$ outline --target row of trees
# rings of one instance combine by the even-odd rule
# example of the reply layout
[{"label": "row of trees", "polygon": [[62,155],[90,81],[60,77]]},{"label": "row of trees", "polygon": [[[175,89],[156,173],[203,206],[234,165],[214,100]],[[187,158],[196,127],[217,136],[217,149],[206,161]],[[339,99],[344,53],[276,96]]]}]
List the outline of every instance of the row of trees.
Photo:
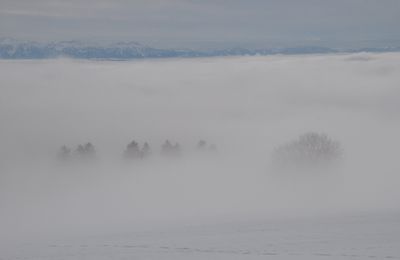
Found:
[{"label": "row of trees", "polygon": [[[79,144],[74,150],[64,145],[60,149],[57,156],[61,159],[65,159],[69,158],[74,155],[80,158],[94,158],[96,154],[95,146],[90,142],[83,145]],[[125,159],[142,159],[148,157],[152,155],[152,150],[148,142],[145,142],[142,146],[137,142],[133,139],[126,147],[124,154]],[[160,154],[166,156],[179,156],[182,150],[181,145],[177,142],[173,145],[168,139],[162,144]],[[208,145],[206,141],[200,140],[196,146],[196,149],[200,151],[216,151],[217,149],[215,144]]]},{"label": "row of trees", "polygon": [[[330,138],[325,134],[310,132],[299,136],[297,139],[279,146],[272,152],[272,165],[279,169],[290,170],[297,170],[317,168],[326,168],[338,162],[342,155],[342,149],[339,142]],[[59,152],[59,158],[65,159],[75,155],[79,158],[94,158],[96,153],[94,145],[89,142],[84,145],[78,145],[74,151],[66,146],[62,146]],[[123,154],[126,159],[141,159],[146,158],[152,155],[152,150],[149,143],[145,142],[142,146],[134,140],[127,145]],[[162,145],[160,151],[161,155],[169,157],[176,157],[181,155],[182,151],[181,145],[177,142],[173,144],[167,139]],[[196,150],[201,151],[210,151],[215,152],[217,149],[214,144],[209,145],[206,141],[200,140],[196,146]]]},{"label": "row of trees", "polygon": [[73,152],[78,156],[84,158],[94,158],[96,153],[94,145],[89,142],[84,145],[80,144],[79,144],[74,151],[70,148],[65,145],[62,146],[59,151],[58,156],[61,159],[66,159],[72,156]]}]

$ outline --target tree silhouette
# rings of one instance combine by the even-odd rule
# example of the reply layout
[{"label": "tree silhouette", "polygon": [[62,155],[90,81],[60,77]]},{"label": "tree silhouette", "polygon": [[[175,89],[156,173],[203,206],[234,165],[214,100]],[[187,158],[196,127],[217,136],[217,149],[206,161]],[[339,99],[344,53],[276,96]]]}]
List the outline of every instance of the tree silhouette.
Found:
[{"label": "tree silhouette", "polygon": [[200,140],[197,145],[197,149],[200,150],[202,150],[206,148],[207,142],[203,140]]},{"label": "tree silhouette", "polygon": [[125,157],[128,158],[139,158],[140,156],[140,151],[139,144],[135,141],[134,140],[128,144],[124,153]]},{"label": "tree silhouette", "polygon": [[166,155],[170,155],[173,148],[173,147],[169,140],[166,140],[162,146],[161,149],[161,154]]},{"label": "tree silhouette", "polygon": [[309,132],[300,136],[298,139],[283,145],[275,149],[272,157],[274,165],[285,168],[301,168],[326,167],[337,161],[341,156],[342,151],[339,142],[332,140],[326,135],[313,132]]},{"label": "tree silhouette", "polygon": [[69,148],[65,145],[63,145],[60,149],[58,153],[58,158],[62,160],[66,160],[66,159],[70,158],[71,154],[71,149]]},{"label": "tree silhouette", "polygon": [[146,142],[145,142],[140,153],[142,159],[143,158],[148,158],[146,157],[150,156],[151,152],[151,149],[148,143]]},{"label": "tree silhouette", "polygon": [[79,144],[77,148],[76,147],[76,152],[79,157],[82,158],[88,159],[89,158],[94,158],[96,154],[95,148],[93,144],[89,142],[84,145]]}]

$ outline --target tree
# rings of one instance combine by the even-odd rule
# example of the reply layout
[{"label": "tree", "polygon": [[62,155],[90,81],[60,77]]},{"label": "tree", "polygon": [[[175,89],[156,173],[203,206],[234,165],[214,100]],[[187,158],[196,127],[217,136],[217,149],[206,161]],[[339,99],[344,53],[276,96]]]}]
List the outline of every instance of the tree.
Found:
[{"label": "tree", "polygon": [[197,149],[200,150],[202,150],[206,148],[207,142],[203,140],[200,140],[197,145]]},{"label": "tree", "polygon": [[170,140],[166,140],[166,142],[162,145],[161,154],[167,156],[175,156],[180,155],[181,149],[181,147],[179,143],[175,143],[173,146],[169,141]]},{"label": "tree", "polygon": [[89,142],[84,146],[85,154],[86,154],[90,156],[94,156],[96,152],[95,151],[94,145]]},{"label": "tree", "polygon": [[62,160],[65,160],[70,158],[71,154],[71,149],[69,148],[65,145],[63,145],[60,149],[58,153],[58,158]]},{"label": "tree", "polygon": [[76,149],[76,153],[82,158],[94,158],[96,154],[95,148],[93,144],[89,142],[84,145],[78,145],[78,147]]},{"label": "tree", "polygon": [[309,169],[319,167],[327,167],[337,162],[341,155],[342,151],[339,142],[331,139],[326,135],[313,132],[309,132],[298,137],[298,139],[283,145],[275,149],[272,156],[273,163],[280,168]]},{"label": "tree", "polygon": [[139,144],[135,141],[134,140],[128,144],[124,153],[125,157],[128,158],[136,158],[140,157],[140,151]]},{"label": "tree", "polygon": [[85,149],[83,145],[79,144],[76,149],[76,154],[77,152],[78,156],[84,156],[85,154]]},{"label": "tree", "polygon": [[151,149],[148,143],[146,142],[145,142],[140,153],[141,158],[145,158],[149,156],[150,156],[151,152]]},{"label": "tree", "polygon": [[170,140],[166,140],[162,146],[161,149],[161,154],[166,155],[172,154],[171,153],[172,149],[173,151],[173,147],[172,144],[168,141]]}]

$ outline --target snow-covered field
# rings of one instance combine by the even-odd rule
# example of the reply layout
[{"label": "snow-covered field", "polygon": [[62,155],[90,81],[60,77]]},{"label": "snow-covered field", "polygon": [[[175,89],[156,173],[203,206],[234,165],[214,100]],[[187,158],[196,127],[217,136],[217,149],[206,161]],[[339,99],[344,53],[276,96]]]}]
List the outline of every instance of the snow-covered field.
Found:
[{"label": "snow-covered field", "polygon": [[[145,60],[135,62],[66,60],[0,61],[0,259],[352,259],[400,259],[399,151],[400,141],[400,53],[375,54],[361,53],[348,55],[321,55]],[[339,141],[343,149],[343,160],[340,167],[324,172],[277,174],[270,166],[270,155],[274,148],[308,131],[322,132]],[[89,162],[57,162],[55,155],[62,144],[75,148],[77,144],[92,142],[96,147],[97,159]],[[132,139],[150,143],[154,155],[147,160],[128,163],[121,158],[125,147]],[[159,154],[160,145],[167,139],[182,144],[183,152],[181,158],[162,158]],[[217,144],[218,154],[200,154],[193,149],[200,138]]]},{"label": "snow-covered field", "polygon": [[146,231],[127,232],[118,234],[78,237],[66,239],[35,241],[14,247],[2,248],[2,259],[116,259],[400,259],[399,247],[400,241],[400,214],[393,214],[389,216],[369,215],[361,214],[344,217],[296,219],[266,222],[242,223],[231,223],[220,225],[183,226],[171,228],[163,228]]}]

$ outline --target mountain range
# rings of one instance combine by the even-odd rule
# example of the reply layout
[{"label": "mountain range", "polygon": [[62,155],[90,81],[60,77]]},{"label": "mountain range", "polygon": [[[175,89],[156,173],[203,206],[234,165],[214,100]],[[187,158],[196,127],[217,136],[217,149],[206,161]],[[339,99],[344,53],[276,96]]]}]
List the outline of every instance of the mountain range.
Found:
[{"label": "mountain range", "polygon": [[124,60],[150,58],[192,57],[238,56],[272,55],[275,54],[317,54],[328,53],[351,52],[396,52],[400,51],[400,47],[365,48],[355,49],[338,49],[315,46],[304,46],[296,47],[274,48],[251,49],[243,48],[232,48],[212,50],[176,49],[166,49],[150,47],[136,42],[119,42],[111,44],[90,44],[77,41],[65,41],[42,43],[30,41],[22,41],[6,38],[0,40],[0,59],[45,59],[62,57],[82,59],[109,59]]}]

